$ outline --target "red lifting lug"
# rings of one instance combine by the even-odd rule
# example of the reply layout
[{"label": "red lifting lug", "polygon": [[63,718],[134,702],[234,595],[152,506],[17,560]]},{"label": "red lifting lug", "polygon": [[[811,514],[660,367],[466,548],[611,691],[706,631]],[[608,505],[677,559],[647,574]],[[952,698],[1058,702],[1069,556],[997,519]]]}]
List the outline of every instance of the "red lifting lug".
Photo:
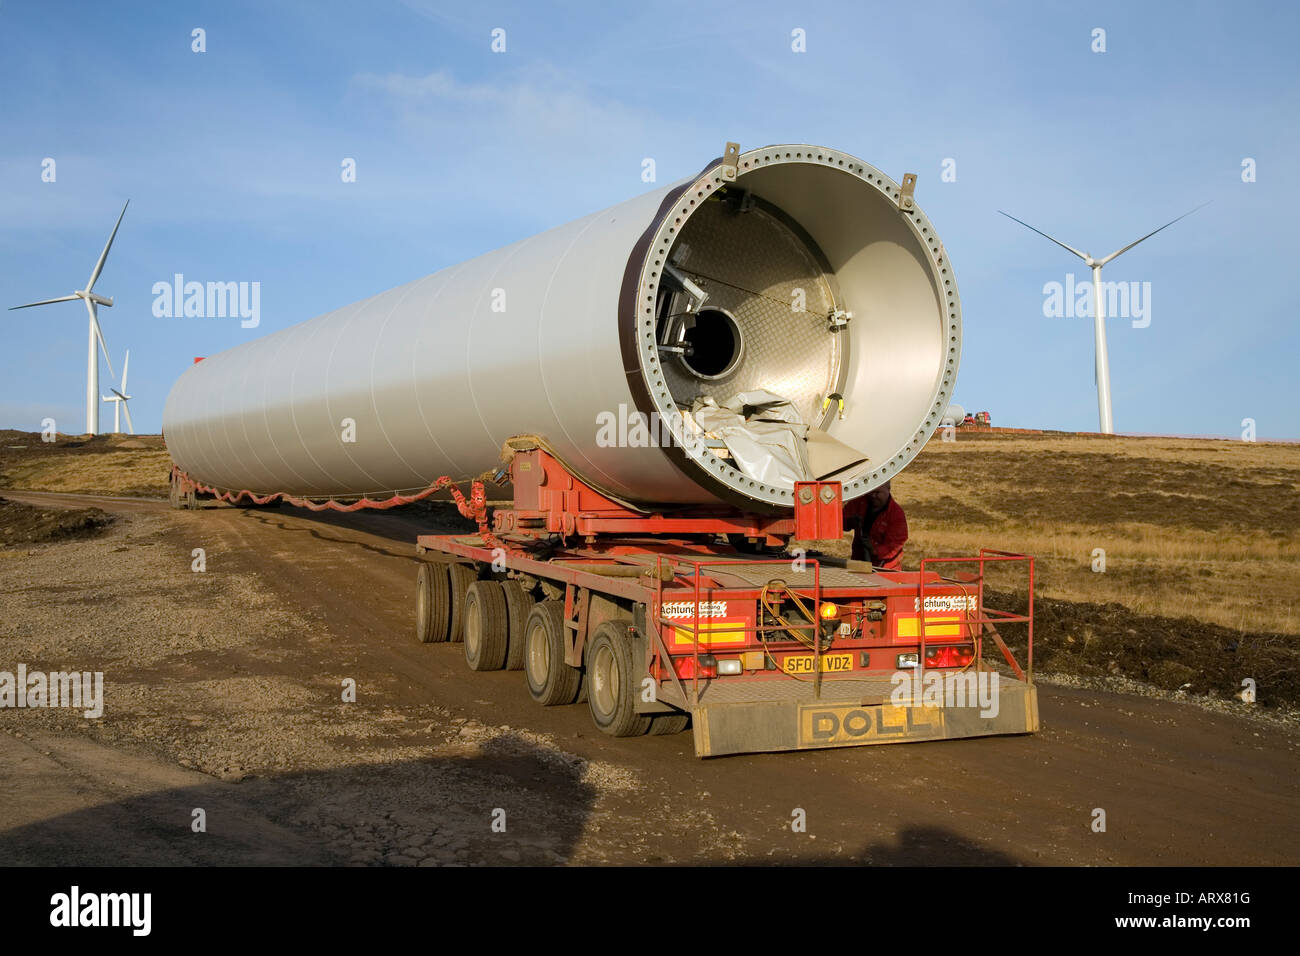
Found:
[{"label": "red lifting lug", "polygon": [[842,484],[837,481],[806,481],[795,483],[795,504],[794,508],[795,540],[812,540],[839,539],[843,532]]}]

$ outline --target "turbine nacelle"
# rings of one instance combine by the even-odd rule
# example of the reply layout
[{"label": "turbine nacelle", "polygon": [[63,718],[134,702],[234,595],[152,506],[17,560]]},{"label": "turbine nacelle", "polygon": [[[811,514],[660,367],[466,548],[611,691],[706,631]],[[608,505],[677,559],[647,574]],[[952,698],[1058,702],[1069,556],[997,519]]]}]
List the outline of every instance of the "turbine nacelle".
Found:
[{"label": "turbine nacelle", "polygon": [[114,434],[120,434],[120,414],[125,413],[129,432],[135,435],[128,404],[132,397],[126,393],[128,372],[129,372],[129,349],[124,356],[123,372],[120,389],[111,387],[112,396],[102,396],[102,401],[108,403],[114,403]]},{"label": "turbine nacelle", "polygon": [[110,297],[105,297],[86,290],[79,290],[74,292],[74,296],[107,307],[113,307],[113,299]]}]

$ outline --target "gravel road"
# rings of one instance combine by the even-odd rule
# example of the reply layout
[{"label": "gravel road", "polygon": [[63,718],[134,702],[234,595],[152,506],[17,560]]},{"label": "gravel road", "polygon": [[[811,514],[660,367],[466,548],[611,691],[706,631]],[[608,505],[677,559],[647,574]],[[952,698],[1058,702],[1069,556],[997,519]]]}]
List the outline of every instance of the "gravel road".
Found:
[{"label": "gravel road", "polygon": [[[104,509],[120,518],[98,538],[0,551],[0,669],[103,671],[104,715],[92,720],[68,709],[0,709],[0,863],[336,863],[397,865],[801,862],[904,864],[1294,864],[1300,855],[1300,734],[1286,724],[1153,696],[1044,684],[1039,688],[1043,731],[1034,736],[696,760],[688,734],[615,741],[593,729],[584,705],[545,709],[531,703],[519,672],[469,673],[459,645],[418,645],[413,638],[414,539],[429,519],[399,514],[316,515],[294,509],[170,511],[162,501],[2,492],[15,501]],[[807,833],[791,829],[794,811],[806,811]],[[1092,830],[1095,808],[1106,810],[1106,832]],[[355,681],[356,702],[343,700],[347,681]],[[206,570],[192,570],[201,547]]]}]

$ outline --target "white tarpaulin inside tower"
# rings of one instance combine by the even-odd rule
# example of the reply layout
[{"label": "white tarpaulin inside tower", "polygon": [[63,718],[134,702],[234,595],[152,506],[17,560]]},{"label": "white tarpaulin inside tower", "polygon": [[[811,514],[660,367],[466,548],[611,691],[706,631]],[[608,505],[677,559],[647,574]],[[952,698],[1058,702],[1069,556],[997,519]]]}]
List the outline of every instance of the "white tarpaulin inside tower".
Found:
[{"label": "white tarpaulin inside tower", "polygon": [[790,402],[766,390],[741,392],[721,407],[711,398],[696,399],[691,410],[691,417],[707,438],[719,440],[725,445],[738,469],[755,480],[774,485],[792,487],[798,481],[828,479],[867,460],[865,456],[821,430],[804,424]]}]

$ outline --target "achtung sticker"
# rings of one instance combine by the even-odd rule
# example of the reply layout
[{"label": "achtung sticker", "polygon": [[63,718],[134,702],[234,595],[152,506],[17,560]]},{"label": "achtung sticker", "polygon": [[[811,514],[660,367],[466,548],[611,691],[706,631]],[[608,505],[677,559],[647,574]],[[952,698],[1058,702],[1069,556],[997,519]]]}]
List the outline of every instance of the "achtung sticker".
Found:
[{"label": "achtung sticker", "polygon": [[[676,618],[695,617],[695,602],[664,602],[661,607],[662,617],[667,618]],[[699,607],[699,618],[718,618],[725,617],[727,613],[727,601],[714,601],[712,602],[700,602]]]},{"label": "achtung sticker", "polygon": [[[968,611],[973,612],[977,610],[978,598],[974,595],[935,595],[925,597],[925,608],[926,612],[935,611]],[[914,611],[921,611],[921,599],[917,596],[914,600]]]}]

